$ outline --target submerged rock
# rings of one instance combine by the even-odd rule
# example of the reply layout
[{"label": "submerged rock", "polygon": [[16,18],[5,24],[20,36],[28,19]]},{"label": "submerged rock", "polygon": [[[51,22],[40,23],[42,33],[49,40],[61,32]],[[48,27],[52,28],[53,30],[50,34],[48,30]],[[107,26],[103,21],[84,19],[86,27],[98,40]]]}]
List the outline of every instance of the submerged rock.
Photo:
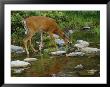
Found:
[{"label": "submerged rock", "polygon": [[86,48],[82,48],[81,51],[82,52],[83,52],[87,54],[93,54],[100,55],[100,49],[96,48],[88,47],[84,47]]},{"label": "submerged rock", "polygon": [[68,56],[84,56],[86,54],[82,52],[73,52],[65,55]]},{"label": "submerged rock", "polygon": [[66,54],[66,51],[54,51],[56,52],[51,52],[51,55],[61,55]]},{"label": "submerged rock", "polygon": [[33,58],[25,58],[24,61],[28,62],[32,62],[37,60],[39,59]]},{"label": "submerged rock", "polygon": [[22,53],[26,51],[21,47],[19,46],[11,45],[11,52],[20,53]]},{"label": "submerged rock", "polygon": [[31,64],[27,62],[18,60],[14,61],[11,61],[11,67],[15,68],[26,67],[30,66]]}]

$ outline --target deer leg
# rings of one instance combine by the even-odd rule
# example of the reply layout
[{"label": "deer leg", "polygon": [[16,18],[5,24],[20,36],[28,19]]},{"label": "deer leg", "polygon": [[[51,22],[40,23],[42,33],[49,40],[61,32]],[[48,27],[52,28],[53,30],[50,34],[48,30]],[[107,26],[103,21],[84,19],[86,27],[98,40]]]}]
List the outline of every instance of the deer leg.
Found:
[{"label": "deer leg", "polygon": [[41,41],[39,46],[39,50],[41,50],[43,46],[43,32],[41,32]]},{"label": "deer leg", "polygon": [[31,47],[34,52],[38,52],[39,51],[35,50],[31,42],[32,42],[31,39],[32,38],[29,39],[30,45]]},{"label": "deer leg", "polygon": [[25,49],[27,54],[27,57],[29,57],[29,52],[27,46],[28,39],[26,38],[23,40]]},{"label": "deer leg", "polygon": [[27,54],[27,57],[29,57],[29,53],[27,45],[28,41],[32,38],[33,34],[28,31],[26,36],[23,40],[25,49]]}]

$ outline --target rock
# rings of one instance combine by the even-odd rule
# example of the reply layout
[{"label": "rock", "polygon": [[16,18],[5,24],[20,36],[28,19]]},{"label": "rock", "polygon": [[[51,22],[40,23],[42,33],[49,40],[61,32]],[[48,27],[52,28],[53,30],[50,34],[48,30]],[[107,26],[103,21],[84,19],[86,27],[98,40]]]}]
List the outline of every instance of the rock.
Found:
[{"label": "rock", "polygon": [[20,53],[26,52],[25,51],[22,47],[18,46],[11,45],[11,52]]},{"label": "rock", "polygon": [[59,45],[63,45],[65,43],[63,39],[55,39],[55,42]]},{"label": "rock", "polygon": [[56,52],[51,52],[51,55],[61,55],[66,54],[66,51],[54,51]]},{"label": "rock", "polygon": [[100,49],[96,48],[87,47],[83,48],[82,47],[81,52],[83,52],[87,54],[93,54],[100,55]]},{"label": "rock", "polygon": [[78,65],[73,68],[76,70],[80,70],[84,69],[84,66],[81,64]]},{"label": "rock", "polygon": [[90,46],[89,45],[89,42],[81,40],[77,40],[76,44],[73,46],[79,49],[86,47]]},{"label": "rock", "polygon": [[32,62],[37,60],[39,59],[33,58],[25,58],[24,61],[28,62]]},{"label": "rock", "polygon": [[84,26],[82,30],[87,31],[91,30],[90,29],[90,27],[86,26],[85,28]]},{"label": "rock", "polygon": [[84,56],[86,54],[82,52],[73,52],[65,55],[68,56]]},{"label": "rock", "polygon": [[11,61],[11,67],[14,68],[27,67],[31,65],[30,63],[23,61],[18,60],[14,61]]}]

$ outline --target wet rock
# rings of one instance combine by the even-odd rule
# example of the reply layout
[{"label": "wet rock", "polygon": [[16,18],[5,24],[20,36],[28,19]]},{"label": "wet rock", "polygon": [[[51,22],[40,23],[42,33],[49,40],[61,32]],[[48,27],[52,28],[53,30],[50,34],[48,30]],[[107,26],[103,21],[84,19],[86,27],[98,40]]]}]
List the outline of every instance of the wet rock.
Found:
[{"label": "wet rock", "polygon": [[56,52],[51,52],[51,55],[62,55],[66,54],[66,51],[54,51]]},{"label": "wet rock", "polygon": [[26,51],[21,47],[19,46],[11,45],[11,52],[20,53],[22,53]]},{"label": "wet rock", "polygon": [[75,65],[74,70],[80,70],[84,69],[84,66],[81,64],[80,64],[76,66]]},{"label": "wet rock", "polygon": [[82,52],[73,52],[65,55],[68,56],[84,56],[86,54]]},{"label": "wet rock", "polygon": [[86,48],[82,48],[81,51],[82,52],[83,52],[87,54],[93,54],[100,55],[100,49],[96,48],[88,47],[84,47]]},{"label": "wet rock", "polygon": [[27,67],[31,65],[30,63],[23,61],[18,60],[14,61],[11,61],[11,67],[14,68]]},{"label": "wet rock", "polygon": [[39,59],[33,58],[25,58],[24,61],[28,62],[32,62],[37,60]]}]

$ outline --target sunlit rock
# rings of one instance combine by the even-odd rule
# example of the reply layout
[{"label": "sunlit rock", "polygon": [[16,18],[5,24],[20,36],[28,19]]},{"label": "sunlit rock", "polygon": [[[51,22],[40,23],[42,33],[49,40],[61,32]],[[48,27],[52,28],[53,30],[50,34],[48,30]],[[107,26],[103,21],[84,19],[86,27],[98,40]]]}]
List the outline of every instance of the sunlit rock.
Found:
[{"label": "sunlit rock", "polygon": [[32,62],[37,60],[39,59],[33,58],[25,58],[24,61],[28,62]]},{"label": "sunlit rock", "polygon": [[81,51],[82,52],[83,52],[87,54],[93,54],[100,55],[100,49],[96,48],[88,47],[84,47],[86,48],[82,48]]},{"label": "sunlit rock", "polygon": [[66,51],[54,51],[56,52],[51,52],[51,55],[61,55],[66,54]]},{"label": "sunlit rock", "polygon": [[86,54],[82,52],[73,52],[65,55],[68,56],[84,56]]},{"label": "sunlit rock", "polygon": [[26,52],[25,51],[22,47],[18,46],[11,45],[11,52],[20,53]]},{"label": "sunlit rock", "polygon": [[81,40],[77,40],[76,44],[73,46],[79,49],[86,47],[90,46],[89,45],[89,42]]},{"label": "sunlit rock", "polygon": [[17,60],[15,61],[11,61],[11,67],[16,68],[23,67],[27,67],[31,65],[30,63],[23,61]]}]

